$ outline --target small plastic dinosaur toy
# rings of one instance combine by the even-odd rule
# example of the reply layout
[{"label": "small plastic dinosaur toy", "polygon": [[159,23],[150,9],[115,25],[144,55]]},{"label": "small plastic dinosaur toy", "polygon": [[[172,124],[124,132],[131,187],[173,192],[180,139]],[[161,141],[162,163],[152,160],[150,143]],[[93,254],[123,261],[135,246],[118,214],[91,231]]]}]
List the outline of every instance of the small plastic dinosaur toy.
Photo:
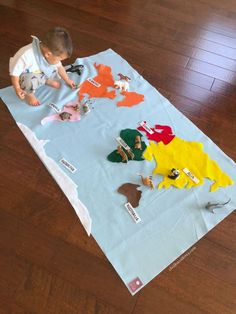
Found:
[{"label": "small plastic dinosaur toy", "polygon": [[84,68],[84,66],[82,65],[71,65],[70,68],[66,69],[66,72],[77,73],[79,75],[81,75]]},{"label": "small plastic dinosaur toy", "polygon": [[149,188],[153,189],[155,188],[154,184],[152,180],[152,176],[144,177],[143,176],[139,174],[139,176],[141,176],[142,183],[146,186],[151,187]]},{"label": "small plastic dinosaur toy", "polygon": [[220,208],[228,204],[231,200],[231,197],[227,202],[223,203],[216,203],[208,202],[205,207],[205,208],[209,210],[213,213],[214,213],[214,208]]}]

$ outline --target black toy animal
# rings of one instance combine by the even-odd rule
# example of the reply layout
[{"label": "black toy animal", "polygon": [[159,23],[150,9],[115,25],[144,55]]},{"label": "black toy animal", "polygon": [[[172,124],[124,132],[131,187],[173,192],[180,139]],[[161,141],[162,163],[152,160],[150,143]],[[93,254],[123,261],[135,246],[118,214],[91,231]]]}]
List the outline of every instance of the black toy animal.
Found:
[{"label": "black toy animal", "polygon": [[71,65],[70,68],[66,69],[66,72],[77,73],[79,75],[81,75],[83,71],[84,67],[83,65]]}]

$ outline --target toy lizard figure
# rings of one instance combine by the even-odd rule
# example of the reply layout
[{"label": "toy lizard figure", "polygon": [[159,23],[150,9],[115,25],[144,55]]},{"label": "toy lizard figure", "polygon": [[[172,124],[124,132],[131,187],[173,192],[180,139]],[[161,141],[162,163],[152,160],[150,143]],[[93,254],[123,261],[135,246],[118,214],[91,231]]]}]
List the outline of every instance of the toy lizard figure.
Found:
[{"label": "toy lizard figure", "polygon": [[205,207],[205,208],[209,210],[213,213],[214,213],[214,210],[212,209],[216,208],[220,208],[228,204],[231,200],[231,197],[227,202],[223,203],[214,203],[208,202]]}]

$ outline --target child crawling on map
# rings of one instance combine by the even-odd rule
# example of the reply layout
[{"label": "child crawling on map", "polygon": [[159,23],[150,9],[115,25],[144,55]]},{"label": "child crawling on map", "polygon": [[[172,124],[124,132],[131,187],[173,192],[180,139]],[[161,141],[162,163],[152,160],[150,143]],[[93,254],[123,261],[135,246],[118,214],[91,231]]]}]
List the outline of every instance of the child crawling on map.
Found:
[{"label": "child crawling on map", "polygon": [[16,94],[21,100],[25,99],[29,105],[36,106],[40,105],[40,101],[34,95],[36,89],[45,84],[55,88],[60,88],[60,84],[58,75],[65,81],[68,86],[75,89],[76,85],[68,76],[61,62],[61,61],[70,57],[73,49],[71,37],[66,29],[59,27],[55,27],[47,32],[41,42],[37,37],[33,36],[33,42],[23,47],[10,59],[9,66],[9,70],[13,87],[14,87]]}]

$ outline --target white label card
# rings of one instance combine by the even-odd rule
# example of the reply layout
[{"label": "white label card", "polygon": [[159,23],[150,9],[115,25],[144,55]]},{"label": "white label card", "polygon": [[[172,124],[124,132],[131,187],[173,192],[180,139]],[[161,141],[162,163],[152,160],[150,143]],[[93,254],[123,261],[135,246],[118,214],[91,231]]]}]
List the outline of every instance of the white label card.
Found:
[{"label": "white label card", "polygon": [[54,103],[48,103],[48,107],[49,106],[53,109],[58,113],[61,111]]},{"label": "white label card", "polygon": [[153,132],[150,127],[147,125],[145,121],[143,121],[139,123],[141,127],[142,126],[149,134],[154,134],[154,130]]},{"label": "white label card", "polygon": [[88,81],[93,85],[96,87],[100,87],[101,85],[101,84],[97,82],[92,78],[88,78],[87,81]]},{"label": "white label card", "polygon": [[64,158],[63,157],[60,161],[60,163],[72,173],[76,172],[77,169],[70,163]]},{"label": "white label card", "polygon": [[141,220],[137,213],[129,202],[125,204],[125,206],[128,212],[132,218],[135,222],[135,223],[139,223]]},{"label": "white label card", "polygon": [[116,140],[122,147],[128,151],[128,150],[132,150],[131,149],[121,137],[117,137]]},{"label": "white label card", "polygon": [[200,181],[196,176],[189,171],[189,169],[185,168],[184,167],[183,171],[189,178],[190,176],[190,178],[194,183],[198,184]]}]

